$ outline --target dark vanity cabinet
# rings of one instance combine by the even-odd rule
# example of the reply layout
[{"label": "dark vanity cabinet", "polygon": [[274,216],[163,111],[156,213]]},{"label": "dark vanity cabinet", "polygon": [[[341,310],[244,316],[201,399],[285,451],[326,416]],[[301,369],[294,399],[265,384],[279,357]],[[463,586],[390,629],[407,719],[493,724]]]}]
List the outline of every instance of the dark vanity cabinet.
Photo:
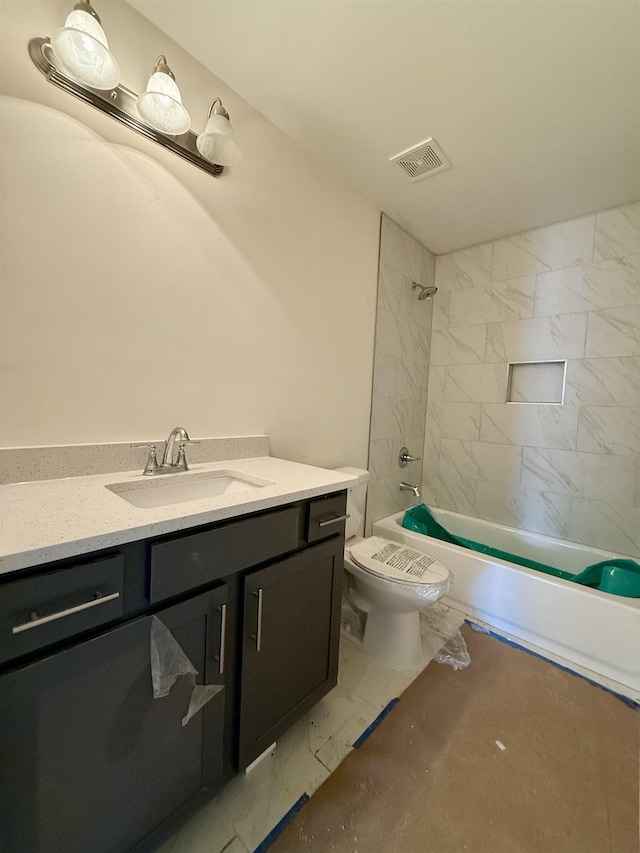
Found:
[{"label": "dark vanity cabinet", "polygon": [[[191,687],[186,678],[180,678],[166,697],[154,699],[150,675],[150,646],[151,616],[142,616],[0,677],[0,728],[2,743],[2,771],[3,851],[44,851],[56,853],[85,850],[93,853],[128,850],[161,821],[200,792],[203,787],[219,787],[221,781],[224,689],[217,693],[184,727],[181,722],[189,706]],[[197,669],[199,683],[216,684],[220,679],[215,653],[220,651],[220,609],[227,596],[224,585],[162,610],[157,614]]]},{"label": "dark vanity cabinet", "polygon": [[243,585],[244,619],[242,635],[239,762],[244,768],[273,743],[282,732],[336,684],[340,619],[332,618],[340,606],[343,558],[343,539],[332,539],[285,560],[245,575]]},{"label": "dark vanity cabinet", "polygon": [[[344,492],[190,530],[7,576],[0,586],[0,847],[3,853],[120,853],[149,849],[265,749],[336,683],[344,530]],[[191,677],[179,676],[165,697],[154,698],[151,671],[151,626],[158,618],[197,671],[196,684],[217,686],[204,706],[183,725],[193,689]],[[329,522],[318,536],[317,521]]]}]

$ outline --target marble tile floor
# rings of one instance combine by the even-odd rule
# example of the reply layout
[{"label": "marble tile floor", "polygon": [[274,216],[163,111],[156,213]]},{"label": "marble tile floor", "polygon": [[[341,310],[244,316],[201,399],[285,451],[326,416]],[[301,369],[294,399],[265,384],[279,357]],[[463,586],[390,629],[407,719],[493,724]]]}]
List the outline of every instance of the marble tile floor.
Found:
[{"label": "marble tile floor", "polygon": [[353,744],[387,705],[407,688],[433,659],[443,645],[443,636],[452,637],[465,620],[465,614],[437,603],[429,611],[429,621],[439,629],[435,633],[423,619],[423,661],[411,671],[398,672],[378,664],[363,653],[356,640],[344,635],[341,642],[338,685],[280,739],[274,752],[266,757],[248,774],[239,774],[209,803],[198,812],[171,838],[158,849],[158,853],[252,853],[304,794],[311,796],[353,748]]}]

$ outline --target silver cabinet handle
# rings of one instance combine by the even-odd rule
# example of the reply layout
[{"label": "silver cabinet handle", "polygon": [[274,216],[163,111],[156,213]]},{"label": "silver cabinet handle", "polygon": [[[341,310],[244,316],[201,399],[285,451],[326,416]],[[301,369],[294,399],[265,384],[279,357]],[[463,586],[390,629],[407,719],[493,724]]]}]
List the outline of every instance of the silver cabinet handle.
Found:
[{"label": "silver cabinet handle", "polygon": [[256,644],[256,651],[261,652],[262,641],[263,597],[263,589],[261,588],[251,594],[258,598],[257,623],[256,633],[251,635],[251,638],[255,640]]},{"label": "silver cabinet handle", "polygon": [[227,604],[222,604],[220,609],[221,613],[220,640],[218,662],[219,660],[219,674],[224,674],[226,641],[226,630],[227,608]]},{"label": "silver cabinet handle", "polygon": [[120,598],[120,593],[116,592],[105,596],[96,592],[96,598],[92,600],[70,608],[42,617],[38,617],[37,613],[34,612],[30,621],[12,628],[12,634],[17,634],[62,618]]},{"label": "silver cabinet handle", "polygon": [[349,518],[350,518],[350,514],[346,514],[328,519],[319,520],[318,525],[321,529],[326,526],[344,521]]}]

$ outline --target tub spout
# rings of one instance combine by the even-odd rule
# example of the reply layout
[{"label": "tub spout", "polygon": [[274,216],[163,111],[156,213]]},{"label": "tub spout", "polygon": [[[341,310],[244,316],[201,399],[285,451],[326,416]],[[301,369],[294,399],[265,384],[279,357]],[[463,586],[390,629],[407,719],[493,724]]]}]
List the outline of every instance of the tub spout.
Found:
[{"label": "tub spout", "polygon": [[416,498],[420,498],[420,493],[418,485],[412,485],[402,481],[399,485],[399,490],[405,490],[412,491]]}]

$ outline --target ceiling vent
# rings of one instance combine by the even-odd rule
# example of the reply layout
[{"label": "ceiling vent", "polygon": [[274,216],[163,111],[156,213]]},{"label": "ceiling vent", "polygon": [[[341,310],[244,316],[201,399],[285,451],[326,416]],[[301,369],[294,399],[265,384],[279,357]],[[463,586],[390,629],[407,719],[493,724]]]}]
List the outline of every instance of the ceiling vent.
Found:
[{"label": "ceiling vent", "polygon": [[450,163],[434,139],[431,138],[390,158],[388,162],[397,162],[410,178],[412,183],[451,167]]}]

